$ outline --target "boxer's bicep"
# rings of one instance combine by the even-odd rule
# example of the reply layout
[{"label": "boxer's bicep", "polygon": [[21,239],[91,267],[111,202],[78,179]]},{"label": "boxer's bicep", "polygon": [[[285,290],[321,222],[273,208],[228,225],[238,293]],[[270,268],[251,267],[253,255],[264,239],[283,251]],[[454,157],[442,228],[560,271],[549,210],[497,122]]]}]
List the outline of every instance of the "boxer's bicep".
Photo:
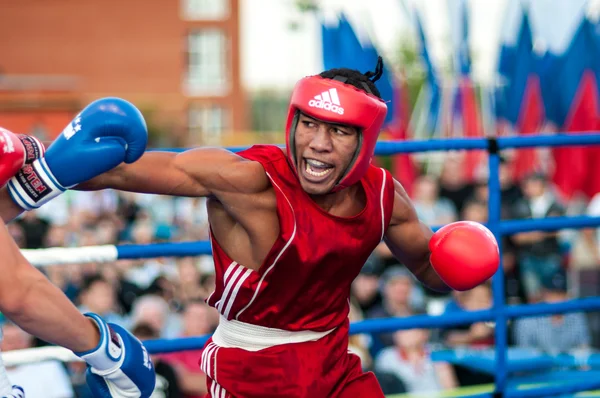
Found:
[{"label": "boxer's bicep", "polygon": [[428,266],[430,254],[428,244],[432,234],[431,230],[420,221],[418,217],[415,209],[408,196],[400,184],[395,181],[395,186],[396,190],[394,198],[394,204],[393,211],[389,226],[384,237],[386,243],[395,257],[412,271],[418,277]]},{"label": "boxer's bicep", "polygon": [[432,267],[429,260],[430,257],[429,242],[433,233],[430,228],[419,220],[415,209],[410,199],[400,184],[395,180],[395,193],[393,213],[384,240],[392,253],[396,259],[409,269],[420,282],[435,290],[439,290],[443,283]]},{"label": "boxer's bicep", "polygon": [[225,149],[217,148],[198,148],[177,155],[175,163],[177,168],[195,181],[196,185],[202,192],[201,196],[235,193],[251,194],[261,192],[269,188],[270,184],[263,167],[260,163],[243,158]]}]

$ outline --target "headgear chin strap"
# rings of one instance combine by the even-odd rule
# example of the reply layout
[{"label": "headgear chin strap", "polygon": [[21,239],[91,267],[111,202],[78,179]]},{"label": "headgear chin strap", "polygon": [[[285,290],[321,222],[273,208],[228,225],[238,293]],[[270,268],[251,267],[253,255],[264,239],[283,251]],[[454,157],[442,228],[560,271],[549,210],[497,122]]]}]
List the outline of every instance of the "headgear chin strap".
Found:
[{"label": "headgear chin strap", "polygon": [[361,135],[355,156],[343,176],[331,191],[335,192],[359,182],[366,173],[374,155],[375,146],[387,112],[387,106],[380,98],[365,92],[351,85],[345,84],[341,81],[334,79],[323,78],[319,76],[311,76],[302,79],[295,85],[289,108],[286,129],[286,138],[287,154],[292,165],[296,165],[294,136],[300,112],[325,122],[351,126],[358,128]]}]

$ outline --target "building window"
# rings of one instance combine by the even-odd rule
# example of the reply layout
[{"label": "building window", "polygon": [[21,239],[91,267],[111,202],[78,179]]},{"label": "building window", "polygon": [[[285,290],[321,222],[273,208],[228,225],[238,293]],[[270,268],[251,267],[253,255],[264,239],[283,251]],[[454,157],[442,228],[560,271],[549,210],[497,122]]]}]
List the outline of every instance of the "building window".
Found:
[{"label": "building window", "polygon": [[187,80],[185,90],[188,96],[222,96],[226,95],[229,89],[229,84],[227,63],[229,43],[226,36],[222,30],[210,28],[191,32],[188,36],[188,69]]},{"label": "building window", "polygon": [[226,132],[230,130],[230,113],[228,109],[216,105],[194,104],[188,109],[188,114],[190,137],[195,144],[212,145],[221,145],[222,133]]},{"label": "building window", "polygon": [[183,20],[223,20],[229,18],[229,0],[182,0],[181,3]]}]

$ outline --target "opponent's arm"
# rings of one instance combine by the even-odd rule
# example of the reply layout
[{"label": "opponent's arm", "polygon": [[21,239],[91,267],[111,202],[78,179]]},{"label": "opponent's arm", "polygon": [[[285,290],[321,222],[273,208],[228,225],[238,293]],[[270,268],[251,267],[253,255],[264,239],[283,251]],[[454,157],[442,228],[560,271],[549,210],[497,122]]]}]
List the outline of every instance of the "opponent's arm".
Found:
[{"label": "opponent's arm", "polygon": [[11,198],[5,185],[0,190],[0,219],[6,223],[10,222],[24,212],[24,209],[17,205]]},{"label": "opponent's arm", "polygon": [[433,234],[432,230],[418,219],[415,209],[400,183],[394,181],[395,192],[393,212],[389,227],[384,239],[394,256],[412,272],[419,281],[431,289],[442,292],[446,292],[451,290],[438,275],[430,263],[430,255],[429,242]]},{"label": "opponent's arm", "polygon": [[4,223],[0,220],[0,257],[2,261],[0,265],[0,310],[5,316],[27,332],[48,342],[62,346],[75,351],[86,351],[92,349],[98,344],[99,338],[98,330],[90,320],[80,313],[67,297],[38,270],[31,265],[23,256],[10,235]]},{"label": "opponent's arm", "polygon": [[95,314],[81,314],[68,298],[39,271],[26,260],[9,234],[5,224],[0,221],[0,296],[0,312],[25,331],[46,341],[69,349],[88,363],[87,381],[95,396],[111,396],[109,390],[124,396],[150,397],[155,385],[155,373],[147,353],[139,340],[118,325],[108,324]]},{"label": "opponent's arm", "polygon": [[235,192],[246,193],[259,192],[269,187],[269,182],[262,166],[257,162],[249,161],[227,150],[218,148],[197,148],[180,153],[155,151],[145,152],[141,158],[132,164],[122,164],[115,168],[74,188],[78,190],[98,190],[110,188],[126,191],[157,194],[198,197],[216,195],[222,192]]}]

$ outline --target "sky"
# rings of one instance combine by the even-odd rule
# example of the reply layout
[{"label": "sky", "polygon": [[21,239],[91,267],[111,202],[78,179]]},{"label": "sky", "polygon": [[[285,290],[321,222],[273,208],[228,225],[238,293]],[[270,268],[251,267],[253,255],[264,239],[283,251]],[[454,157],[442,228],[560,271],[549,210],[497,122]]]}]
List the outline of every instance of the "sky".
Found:
[{"label": "sky", "polygon": [[[246,88],[250,90],[267,89],[289,89],[299,79],[307,75],[318,73],[322,70],[320,24],[318,17],[310,13],[302,14],[295,8],[293,0],[240,0],[241,14],[240,20],[242,79]],[[488,84],[494,80],[498,51],[502,43],[514,41],[517,34],[522,7],[529,9],[537,51],[564,51],[581,17],[585,14],[597,19],[600,12],[600,0],[466,0],[470,11],[469,20],[471,52],[474,56],[472,68],[474,80]],[[433,62],[438,64],[452,55],[460,27],[458,21],[461,0],[316,0],[322,10],[321,17],[328,23],[335,23],[335,13],[344,12],[361,38],[370,38],[384,56],[393,52],[401,38],[407,36],[415,40],[414,26],[412,13],[417,9],[422,19]],[[292,24],[297,26],[296,30],[289,29]]]}]

